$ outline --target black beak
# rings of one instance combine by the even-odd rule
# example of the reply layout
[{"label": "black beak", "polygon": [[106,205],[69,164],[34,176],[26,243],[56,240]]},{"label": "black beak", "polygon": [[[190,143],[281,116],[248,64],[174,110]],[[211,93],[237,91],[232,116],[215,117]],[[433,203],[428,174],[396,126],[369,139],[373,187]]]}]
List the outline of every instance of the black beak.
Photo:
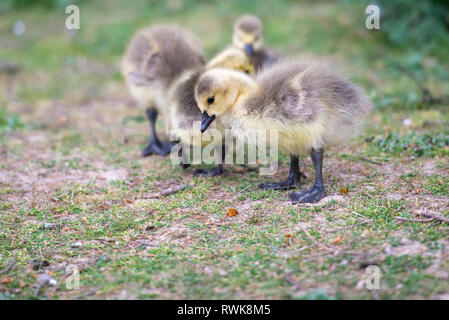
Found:
[{"label": "black beak", "polygon": [[245,47],[244,48],[247,54],[251,56],[254,52],[253,48],[251,44],[245,44]]},{"label": "black beak", "polygon": [[209,116],[205,110],[202,115],[201,128],[201,132],[203,133],[209,126],[214,120],[215,119],[215,115]]}]

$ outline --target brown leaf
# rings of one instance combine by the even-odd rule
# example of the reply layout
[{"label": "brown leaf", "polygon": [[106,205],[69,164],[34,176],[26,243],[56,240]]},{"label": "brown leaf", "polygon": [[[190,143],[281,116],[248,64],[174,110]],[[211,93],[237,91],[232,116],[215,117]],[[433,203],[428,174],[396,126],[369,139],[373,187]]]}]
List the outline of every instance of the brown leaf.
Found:
[{"label": "brown leaf", "polygon": [[237,215],[238,213],[236,209],[232,208],[228,208],[227,215],[229,217],[233,217]]},{"label": "brown leaf", "polygon": [[239,173],[244,173],[245,171],[246,170],[242,167],[235,167],[234,170],[234,172]]},{"label": "brown leaf", "polygon": [[343,195],[348,193],[349,191],[347,187],[343,187],[345,188],[340,189],[340,194],[342,194]]},{"label": "brown leaf", "polygon": [[67,117],[64,115],[62,115],[58,118],[57,123],[62,126],[63,125],[65,125],[68,121]]},{"label": "brown leaf", "polygon": [[6,284],[10,283],[11,279],[7,276],[3,276],[0,281],[2,284]]},{"label": "brown leaf", "polygon": [[125,198],[125,202],[129,204],[133,203],[134,201],[131,199],[127,198],[126,200]]},{"label": "brown leaf", "polygon": [[343,239],[343,237],[339,236],[335,238],[331,243],[332,244],[336,244],[340,243]]},{"label": "brown leaf", "polygon": [[288,239],[293,237],[294,236],[290,233],[286,233],[285,235],[286,239],[287,237]]}]

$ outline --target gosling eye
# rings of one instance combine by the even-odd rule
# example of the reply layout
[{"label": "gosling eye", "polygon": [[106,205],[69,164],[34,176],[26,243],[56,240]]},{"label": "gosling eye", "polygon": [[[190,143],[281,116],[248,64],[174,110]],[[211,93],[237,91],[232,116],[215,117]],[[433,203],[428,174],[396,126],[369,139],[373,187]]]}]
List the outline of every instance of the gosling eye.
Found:
[{"label": "gosling eye", "polygon": [[215,100],[213,95],[211,98],[210,96],[207,100],[207,103],[210,105],[214,103]]}]

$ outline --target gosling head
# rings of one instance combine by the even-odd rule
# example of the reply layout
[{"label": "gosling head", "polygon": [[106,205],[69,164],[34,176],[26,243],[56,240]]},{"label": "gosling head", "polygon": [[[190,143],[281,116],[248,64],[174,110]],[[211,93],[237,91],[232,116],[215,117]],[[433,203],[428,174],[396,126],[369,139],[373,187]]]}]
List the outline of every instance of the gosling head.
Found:
[{"label": "gosling head", "polygon": [[249,56],[251,56],[262,48],[263,44],[263,27],[261,22],[256,16],[250,15],[244,15],[237,20],[234,25],[233,32],[233,44],[238,48],[245,51]]},{"label": "gosling head", "polygon": [[226,113],[231,111],[236,102],[239,95],[239,88],[234,81],[238,75],[246,76],[238,71],[234,71],[222,69],[211,69],[203,74],[199,79],[195,89],[195,98],[202,115],[201,128],[201,132],[203,132],[209,127],[216,117],[219,117]]},{"label": "gosling head", "polygon": [[222,68],[240,71],[252,75],[254,72],[254,66],[251,62],[249,58],[245,53],[240,50],[236,48],[227,48],[212,59],[209,63],[207,67],[210,68]]}]

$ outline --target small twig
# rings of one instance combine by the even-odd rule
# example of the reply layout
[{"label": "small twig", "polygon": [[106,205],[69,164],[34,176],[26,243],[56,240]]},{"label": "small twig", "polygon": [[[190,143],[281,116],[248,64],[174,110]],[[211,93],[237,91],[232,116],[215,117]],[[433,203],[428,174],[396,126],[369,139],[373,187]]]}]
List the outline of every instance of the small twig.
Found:
[{"label": "small twig", "polygon": [[310,246],[304,246],[299,249],[295,251],[297,253],[308,249],[312,247]]},{"label": "small twig", "polygon": [[431,213],[427,212],[427,210],[425,207],[424,212],[423,212],[420,214],[426,217],[431,218],[435,220],[437,220],[441,222],[449,223],[449,219],[444,217],[437,213]]},{"label": "small twig", "polygon": [[[351,213],[355,214],[356,215],[365,219],[368,218],[364,216],[358,213],[359,212],[352,211]],[[372,219],[369,218],[367,219],[372,221]]]},{"label": "small twig", "polygon": [[150,194],[144,197],[145,198],[159,198],[164,196],[168,196],[174,194],[183,190],[187,188],[187,186],[185,185],[180,185],[172,187],[171,187],[164,190],[163,191],[152,194]]},{"label": "small twig", "polygon": [[335,250],[325,245],[320,242],[314,237],[304,228],[300,227],[300,228],[307,236],[313,243],[316,246],[321,247],[329,251],[335,251]]},{"label": "small twig", "polygon": [[334,233],[342,231],[353,228],[354,227],[365,224],[366,223],[370,223],[373,221],[369,219],[358,223],[357,223],[344,227],[338,229],[325,232],[326,234],[330,233]]},{"label": "small twig", "polygon": [[445,121],[424,121],[422,124],[422,126],[423,128],[435,126],[439,125],[444,126],[449,126],[449,122]]},{"label": "small twig", "polygon": [[79,300],[77,299],[83,299],[89,296],[93,295],[99,290],[103,288],[103,286],[99,286],[101,287],[94,288],[80,295],[75,299]]},{"label": "small twig", "polygon": [[356,161],[358,160],[363,161],[376,165],[383,165],[383,163],[378,162],[361,156],[345,155],[349,160]]},{"label": "small twig", "polygon": [[424,219],[408,218],[401,217],[397,216],[393,216],[393,218],[394,218],[401,221],[414,222],[418,222],[425,223],[433,221],[434,220],[433,216],[432,218]]},{"label": "small twig", "polygon": [[370,159],[359,156],[356,157],[356,158],[363,161],[376,165],[383,165],[382,163],[371,160]]},{"label": "small twig", "polygon": [[5,274],[10,271],[15,264],[16,259],[14,257],[13,259],[7,266],[7,267],[2,270],[0,270],[0,274]]}]

